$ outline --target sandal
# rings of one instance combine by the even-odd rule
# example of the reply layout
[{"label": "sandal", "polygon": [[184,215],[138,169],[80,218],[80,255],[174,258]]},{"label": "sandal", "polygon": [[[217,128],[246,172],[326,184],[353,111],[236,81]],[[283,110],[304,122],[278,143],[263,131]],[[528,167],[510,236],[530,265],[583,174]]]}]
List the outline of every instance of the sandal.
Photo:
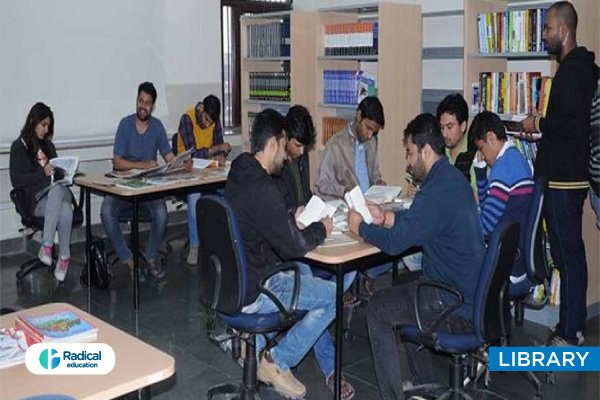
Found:
[{"label": "sandal", "polygon": [[[346,381],[344,376],[342,373],[341,388],[341,400],[350,400],[355,396],[355,391],[352,385],[347,381]],[[335,374],[333,371],[326,380],[326,383],[333,394],[335,390],[335,380],[334,378]]]},{"label": "sandal", "polygon": [[351,308],[357,306],[360,302],[360,300],[351,292],[353,291],[347,291],[343,296],[343,307],[346,308]]},{"label": "sandal", "polygon": [[364,300],[368,302],[372,298],[374,291],[374,279],[365,274],[361,276],[362,280],[362,285],[360,289],[359,296],[362,300]]}]

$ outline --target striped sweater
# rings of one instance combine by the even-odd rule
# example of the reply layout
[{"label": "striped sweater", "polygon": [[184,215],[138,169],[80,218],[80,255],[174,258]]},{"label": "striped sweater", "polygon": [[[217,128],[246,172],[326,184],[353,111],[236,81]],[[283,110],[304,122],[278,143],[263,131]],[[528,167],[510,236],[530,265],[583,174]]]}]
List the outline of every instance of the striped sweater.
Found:
[{"label": "striped sweater", "polygon": [[597,195],[600,195],[600,80],[593,100],[591,114],[590,149],[591,147],[590,160],[590,185]]},{"label": "striped sweater", "polygon": [[[484,236],[489,236],[503,217],[510,217],[518,221],[524,216],[526,218],[529,204],[533,190],[532,172],[527,162],[511,141],[507,141],[499,153],[497,158],[490,171],[489,179],[484,168],[475,167],[475,171],[477,178],[478,193],[481,211],[480,216]],[[512,215],[505,216],[506,212]]]},{"label": "striped sweater", "polygon": [[[480,216],[484,237],[488,238],[502,219],[519,223],[522,233],[525,228],[534,185],[531,168],[525,159],[511,141],[507,141],[499,153],[495,162],[490,171],[489,180],[486,174],[486,168],[475,167],[475,173],[477,177],[478,191],[481,212]],[[519,245],[521,250],[517,255],[511,271],[510,279],[511,283],[510,290],[511,295],[519,296],[527,293],[531,283],[527,280],[525,259],[522,255],[525,244],[525,235],[521,234]]]}]

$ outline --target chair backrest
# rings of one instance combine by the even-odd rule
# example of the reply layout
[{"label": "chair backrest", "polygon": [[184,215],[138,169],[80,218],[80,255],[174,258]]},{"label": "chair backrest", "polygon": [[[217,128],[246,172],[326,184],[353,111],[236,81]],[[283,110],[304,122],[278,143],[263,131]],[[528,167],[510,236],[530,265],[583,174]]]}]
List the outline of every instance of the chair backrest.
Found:
[{"label": "chair backrest", "polygon": [[24,190],[19,188],[15,188],[11,190],[10,195],[11,200],[14,204],[17,212],[21,218],[21,224],[26,227],[38,229],[35,225],[27,207],[26,195]]},{"label": "chair backrest", "polygon": [[507,221],[498,225],[491,236],[480,273],[476,294],[473,320],[475,333],[481,342],[491,342],[495,341],[508,332],[508,327],[510,323],[510,309],[508,287],[510,274],[518,247],[520,229],[518,223]]},{"label": "chair backrest", "polygon": [[225,198],[217,196],[202,196],[197,203],[197,222],[200,245],[200,264],[199,268],[200,290],[200,295],[204,303],[212,309],[225,314],[235,314],[240,312],[244,304],[246,289],[247,263],[242,239],[234,210]]},{"label": "chair backrest", "polygon": [[524,235],[524,247],[523,249],[527,274],[528,278],[535,283],[541,283],[546,279],[548,274],[546,262],[543,235],[544,237],[542,218],[541,218],[544,200],[544,194],[547,184],[547,179],[543,177],[538,177],[535,181],[534,188],[528,212]]}]

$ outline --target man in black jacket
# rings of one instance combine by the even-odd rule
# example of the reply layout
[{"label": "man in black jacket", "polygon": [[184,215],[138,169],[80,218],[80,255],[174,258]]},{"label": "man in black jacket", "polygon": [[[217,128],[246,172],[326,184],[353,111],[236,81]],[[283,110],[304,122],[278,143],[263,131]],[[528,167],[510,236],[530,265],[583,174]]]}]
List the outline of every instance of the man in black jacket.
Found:
[{"label": "man in black jacket", "polygon": [[560,64],[553,80],[546,116],[530,116],[521,123],[525,133],[542,132],[535,164],[535,175],[548,177],[549,185],[545,193],[544,214],[548,227],[552,257],[561,274],[559,323],[547,342],[552,346],[580,345],[584,342],[582,333],[586,317],[587,268],[584,244],[582,238],[582,221],[583,205],[589,185],[590,127],[590,108],[598,76],[598,70],[594,62],[594,55],[584,47],[578,47],[576,38],[577,14],[572,4],[565,0],[553,4],[548,10],[543,36],[549,54],[556,56]]},{"label": "man in black jacket", "polygon": [[304,106],[298,105],[291,107],[285,117],[287,138],[288,138],[286,148],[287,160],[284,164],[280,178],[276,180],[281,190],[288,209],[294,211],[298,208],[307,204],[313,194],[310,188],[309,149],[315,144],[316,134],[312,118],[308,110]]},{"label": "man in black jacket", "polygon": [[[258,114],[253,124],[251,134],[251,153],[243,153],[233,161],[226,185],[225,196],[231,203],[236,213],[248,261],[248,275],[247,296],[243,313],[260,313],[277,311],[274,304],[267,296],[258,293],[257,288],[261,281],[270,276],[283,261],[301,258],[305,253],[321,244],[332,229],[332,221],[328,217],[301,230],[286,206],[282,195],[273,178],[280,174],[286,158],[287,139],[284,118],[274,110],[268,109]],[[299,363],[322,335],[335,316],[335,283],[302,274],[297,309],[308,311],[303,319],[290,328],[278,345],[262,356],[258,369],[258,380],[271,384],[286,397],[302,398],[307,390],[292,374],[290,369]],[[273,274],[266,282],[266,286],[285,306],[290,304],[295,277],[288,272]],[[317,354],[319,363],[325,362],[333,367],[333,345],[330,340],[327,354]],[[264,339],[260,336],[257,345],[257,350],[264,348]]]}]

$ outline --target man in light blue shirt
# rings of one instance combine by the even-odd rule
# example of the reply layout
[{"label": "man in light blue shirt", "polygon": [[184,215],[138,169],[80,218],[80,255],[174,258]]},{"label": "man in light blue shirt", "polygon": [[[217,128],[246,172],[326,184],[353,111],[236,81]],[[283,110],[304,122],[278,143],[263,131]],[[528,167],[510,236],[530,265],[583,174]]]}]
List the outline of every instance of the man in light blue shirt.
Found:
[{"label": "man in light blue shirt", "polygon": [[[164,127],[161,121],[150,115],[154,109],[157,93],[152,83],[144,82],[138,86],[137,107],[137,112],[122,119],[119,124],[116,135],[113,153],[113,169],[120,171],[134,169],[148,169],[157,166],[157,151],[167,163],[174,158]],[[104,228],[111,243],[121,262],[132,270],[133,266],[132,252],[127,246],[119,224],[119,217],[132,208],[131,203],[124,201],[112,196],[105,196],[101,208],[101,217]],[[160,265],[158,258],[159,247],[166,229],[168,216],[165,202],[162,198],[141,203],[141,212],[147,212],[151,220],[151,227],[145,253],[151,275],[157,278],[162,278],[165,274],[164,267]]]}]

